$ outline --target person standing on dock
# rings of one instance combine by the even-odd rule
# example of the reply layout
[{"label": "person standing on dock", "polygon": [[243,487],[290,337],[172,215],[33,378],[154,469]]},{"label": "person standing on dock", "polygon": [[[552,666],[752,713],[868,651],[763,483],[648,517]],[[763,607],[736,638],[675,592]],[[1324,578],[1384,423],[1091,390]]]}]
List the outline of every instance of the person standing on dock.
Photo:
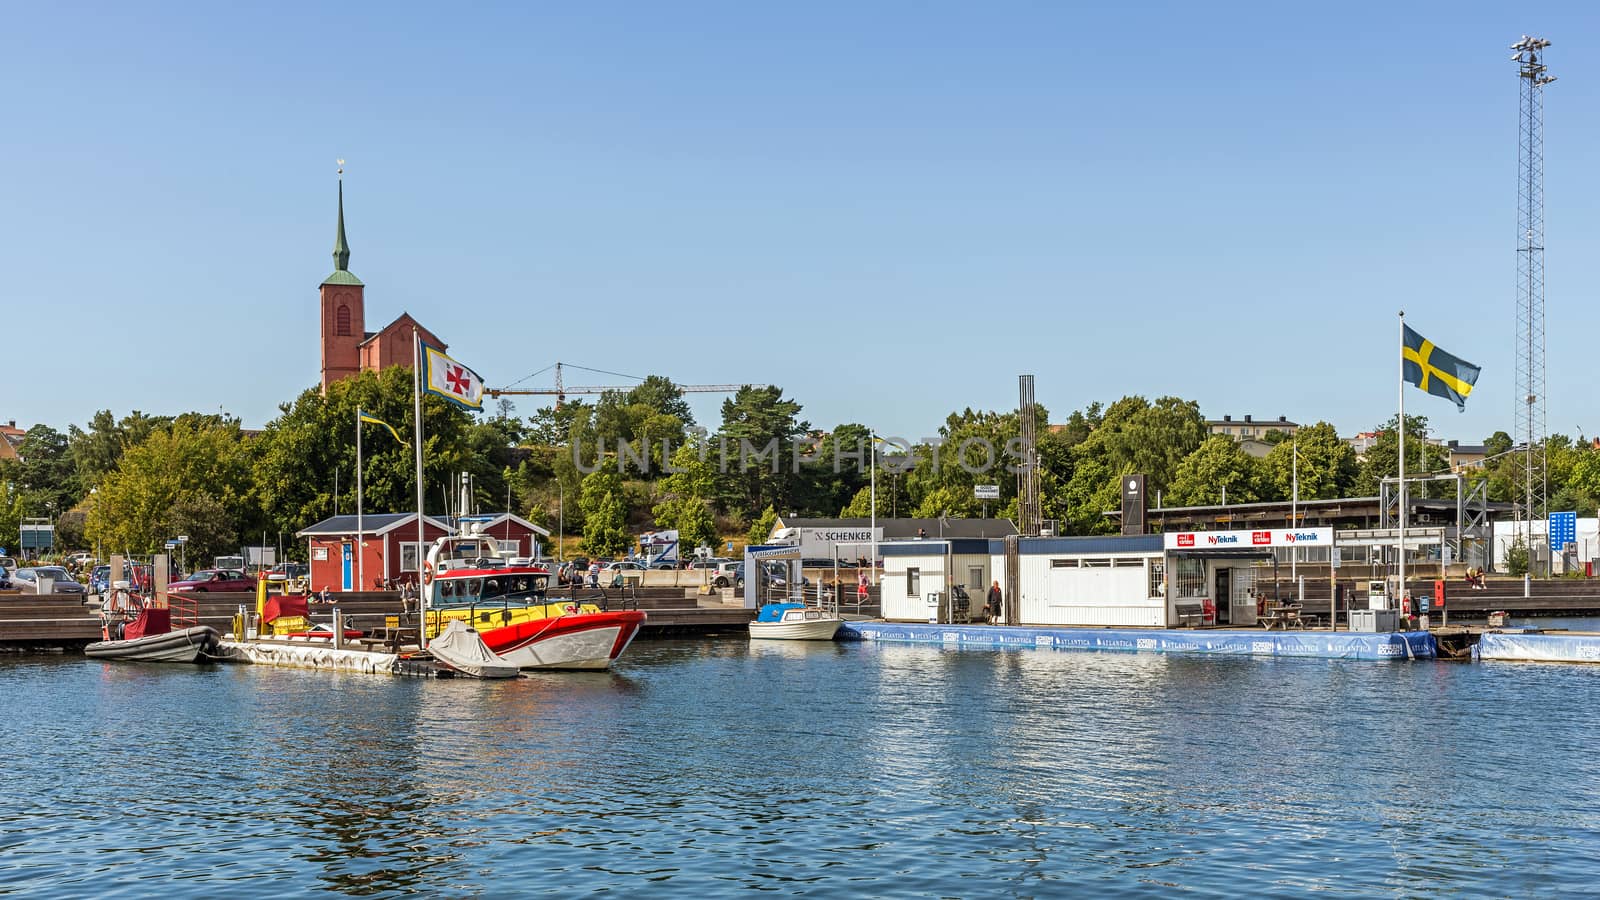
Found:
[{"label": "person standing on dock", "polygon": [[992,584],[987,596],[986,610],[988,615],[988,624],[998,624],[1000,620],[1003,601],[1002,591],[996,579]]},{"label": "person standing on dock", "polygon": [[865,604],[868,598],[869,590],[869,581],[867,572],[863,571],[859,573],[857,589],[858,605]]}]

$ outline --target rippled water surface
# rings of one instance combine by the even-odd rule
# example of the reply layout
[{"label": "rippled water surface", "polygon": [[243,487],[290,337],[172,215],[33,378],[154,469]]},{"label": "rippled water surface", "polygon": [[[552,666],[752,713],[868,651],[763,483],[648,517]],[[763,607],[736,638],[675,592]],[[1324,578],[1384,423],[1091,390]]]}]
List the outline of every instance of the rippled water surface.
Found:
[{"label": "rippled water surface", "polygon": [[545,675],[511,682],[432,681],[242,667],[192,668],[100,663],[72,657],[0,658],[0,744],[6,755],[0,790],[0,890],[43,896],[251,896],[320,890],[359,895],[567,895],[591,891],[706,896],[753,889],[826,895],[1102,895],[1182,888],[1198,893],[1513,894],[1593,891],[1600,872],[1600,668],[1501,664],[1396,664],[1021,651],[953,651],[915,646],[750,644],[729,640],[638,642],[614,673]]}]

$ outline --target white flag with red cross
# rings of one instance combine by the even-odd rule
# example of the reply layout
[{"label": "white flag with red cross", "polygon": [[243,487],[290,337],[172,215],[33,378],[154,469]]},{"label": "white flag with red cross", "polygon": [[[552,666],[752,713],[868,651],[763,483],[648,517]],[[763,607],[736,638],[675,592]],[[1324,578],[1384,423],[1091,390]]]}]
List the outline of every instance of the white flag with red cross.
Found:
[{"label": "white flag with red cross", "polygon": [[476,410],[481,408],[484,390],[483,381],[477,373],[451,358],[438,349],[423,343],[424,386],[427,391],[444,397],[463,407]]}]

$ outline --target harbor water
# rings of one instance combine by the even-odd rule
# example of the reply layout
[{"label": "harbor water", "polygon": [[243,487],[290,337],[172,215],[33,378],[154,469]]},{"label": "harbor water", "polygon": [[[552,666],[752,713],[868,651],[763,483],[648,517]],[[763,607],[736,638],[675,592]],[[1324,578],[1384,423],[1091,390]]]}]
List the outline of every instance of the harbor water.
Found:
[{"label": "harbor water", "polygon": [[1178,888],[1199,894],[1546,894],[1590,891],[1600,876],[1599,666],[1365,662],[946,648],[908,645],[759,643],[722,639],[637,642],[614,672],[543,674],[510,682],[439,681],[272,669],[99,663],[72,656],[0,657],[0,745],[8,756],[0,796],[0,891],[37,896],[284,896],[312,890],[365,896],[617,893],[701,897],[751,889],[828,896],[1106,896]]}]

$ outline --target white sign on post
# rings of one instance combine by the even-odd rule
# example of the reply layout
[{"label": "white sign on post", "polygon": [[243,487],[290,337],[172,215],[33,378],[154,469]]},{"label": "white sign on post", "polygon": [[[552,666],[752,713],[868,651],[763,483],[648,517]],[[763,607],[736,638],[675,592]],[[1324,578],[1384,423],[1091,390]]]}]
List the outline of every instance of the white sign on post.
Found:
[{"label": "white sign on post", "polygon": [[1331,550],[1331,567],[1337,569],[1342,567],[1342,548],[1334,547]]},{"label": "white sign on post", "polygon": [[975,499],[984,500],[996,500],[1000,499],[1000,489],[999,485],[974,485]]}]

